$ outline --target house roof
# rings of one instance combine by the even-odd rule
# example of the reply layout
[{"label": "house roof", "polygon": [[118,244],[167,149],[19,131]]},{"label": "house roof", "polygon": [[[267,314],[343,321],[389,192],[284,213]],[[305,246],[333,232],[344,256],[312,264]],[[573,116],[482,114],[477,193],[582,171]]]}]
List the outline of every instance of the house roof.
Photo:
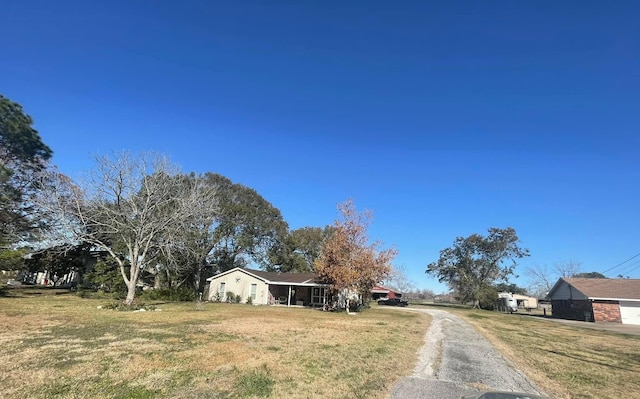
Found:
[{"label": "house roof", "polygon": [[393,292],[399,295],[400,291],[390,288],[385,287],[380,285],[375,285],[371,290],[372,293],[386,293]]},{"label": "house roof", "polygon": [[314,273],[287,273],[269,272],[250,269],[242,268],[247,272],[263,279],[266,281],[273,283],[280,283],[278,282],[287,283],[301,284],[304,283],[320,283],[317,280],[317,275]]},{"label": "house roof", "polygon": [[241,268],[237,267],[207,279],[208,282],[214,279],[228,274],[234,271],[239,271],[253,276],[267,283],[272,284],[323,284],[318,279],[316,274],[312,273],[287,273],[269,272],[245,268]]},{"label": "house roof", "polygon": [[640,300],[640,279],[612,279],[590,278],[560,278],[549,293],[549,297],[556,288],[560,286],[563,280],[581,292],[590,299],[634,300]]}]

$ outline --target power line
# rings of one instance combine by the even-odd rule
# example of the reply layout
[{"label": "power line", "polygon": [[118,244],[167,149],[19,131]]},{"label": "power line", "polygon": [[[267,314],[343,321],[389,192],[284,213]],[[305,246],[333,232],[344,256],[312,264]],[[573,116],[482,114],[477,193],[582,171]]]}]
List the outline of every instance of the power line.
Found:
[{"label": "power line", "polygon": [[622,262],[604,271],[602,274],[605,274],[628,262],[638,257],[640,257],[640,253],[637,254]]},{"label": "power line", "polygon": [[619,272],[619,275],[628,275],[632,272],[640,268],[640,260],[637,261],[629,264],[628,263],[627,267]]}]

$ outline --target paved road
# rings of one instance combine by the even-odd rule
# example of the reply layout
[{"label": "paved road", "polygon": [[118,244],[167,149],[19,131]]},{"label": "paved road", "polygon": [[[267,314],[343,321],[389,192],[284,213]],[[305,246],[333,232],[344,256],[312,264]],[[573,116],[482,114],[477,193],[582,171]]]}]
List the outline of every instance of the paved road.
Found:
[{"label": "paved road", "polygon": [[463,395],[476,393],[480,390],[491,390],[525,392],[533,394],[541,394],[529,380],[500,355],[498,351],[471,326],[460,318],[446,311],[431,309],[414,309],[430,314],[433,318],[429,329],[425,335],[425,345],[419,350],[419,360],[412,375],[404,379],[393,387],[391,399],[438,399],[459,398]]}]

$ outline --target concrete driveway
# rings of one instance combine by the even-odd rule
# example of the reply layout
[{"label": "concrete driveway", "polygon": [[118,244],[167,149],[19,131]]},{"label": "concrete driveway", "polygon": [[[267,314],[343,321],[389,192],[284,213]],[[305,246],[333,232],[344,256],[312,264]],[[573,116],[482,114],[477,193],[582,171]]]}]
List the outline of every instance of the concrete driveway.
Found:
[{"label": "concrete driveway", "polygon": [[470,325],[457,316],[443,310],[429,309],[402,309],[408,311],[426,312],[432,316],[432,322],[425,336],[425,344],[419,351],[419,360],[411,376],[403,379],[393,387],[391,398],[396,399],[438,399],[459,398],[463,395],[487,390],[521,392],[539,395],[543,394],[520,372],[510,363],[482,336]]},{"label": "concrete driveway", "polygon": [[542,321],[559,323],[569,325],[573,327],[590,329],[613,332],[616,333],[634,335],[640,335],[640,325],[633,325],[610,322],[589,322],[570,320],[550,318],[544,318],[537,316],[532,316],[525,314],[513,314],[514,317],[531,317]]}]

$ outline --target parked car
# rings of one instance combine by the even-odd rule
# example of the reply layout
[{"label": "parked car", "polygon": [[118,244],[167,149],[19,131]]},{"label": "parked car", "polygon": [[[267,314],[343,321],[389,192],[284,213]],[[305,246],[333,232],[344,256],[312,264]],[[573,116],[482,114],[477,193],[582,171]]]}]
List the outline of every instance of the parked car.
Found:
[{"label": "parked car", "polygon": [[401,298],[389,298],[387,299],[382,299],[378,300],[378,305],[395,306],[399,306],[404,307],[408,306],[408,302],[400,299]]}]

